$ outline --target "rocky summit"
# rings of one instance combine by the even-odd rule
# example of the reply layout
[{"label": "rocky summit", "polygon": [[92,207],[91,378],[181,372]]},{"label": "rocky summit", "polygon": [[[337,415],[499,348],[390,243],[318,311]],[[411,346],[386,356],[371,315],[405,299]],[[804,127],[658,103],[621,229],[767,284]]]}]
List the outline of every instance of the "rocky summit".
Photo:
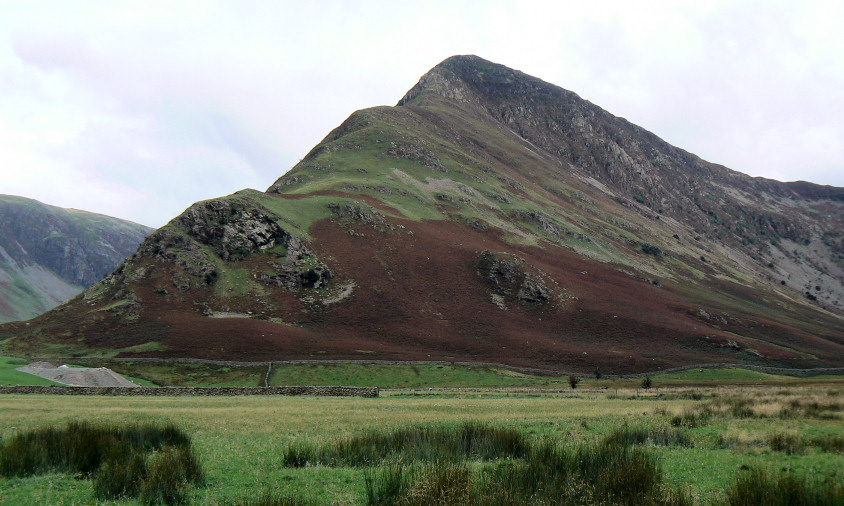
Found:
[{"label": "rocky summit", "polygon": [[555,85],[474,56],[455,56],[429,70],[395,106],[356,111],[265,192],[247,190],[195,205],[149,236],[121,266],[75,299],[33,320],[0,326],[0,338],[7,353],[38,354],[47,349],[73,355],[101,354],[241,360],[326,359],[476,361],[586,373],[638,372],[699,363],[757,364],[793,368],[844,366],[844,189],[799,182],[786,183],[751,177],[703,160]]},{"label": "rocky summit", "polygon": [[152,229],[124,220],[87,212],[50,206],[31,199],[0,194],[0,322],[29,319],[54,307],[78,294],[110,272],[135,250]]}]

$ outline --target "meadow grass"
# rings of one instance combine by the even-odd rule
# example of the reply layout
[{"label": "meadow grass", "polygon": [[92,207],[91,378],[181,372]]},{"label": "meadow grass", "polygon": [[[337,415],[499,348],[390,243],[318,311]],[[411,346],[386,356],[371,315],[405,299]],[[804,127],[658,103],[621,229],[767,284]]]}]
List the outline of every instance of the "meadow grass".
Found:
[{"label": "meadow grass", "polygon": [[138,378],[148,385],[163,386],[187,386],[191,387],[206,386],[263,386],[263,382],[266,372],[266,366],[230,367],[205,364],[181,363],[112,362],[92,360],[85,363],[92,366],[105,366],[129,378]]},{"label": "meadow grass", "polygon": [[560,377],[545,377],[529,375],[495,367],[442,364],[403,365],[358,364],[285,364],[273,366],[270,381],[270,385],[325,385],[378,386],[383,388],[474,387],[564,387],[566,381]]},{"label": "meadow grass", "polygon": [[[844,479],[844,456],[835,449],[844,436],[841,420],[827,417],[783,418],[778,413],[793,402],[840,404],[840,386],[714,388],[701,390],[697,400],[680,390],[665,390],[637,396],[635,389],[612,392],[579,389],[560,392],[526,391],[477,391],[427,392],[411,397],[407,391],[386,391],[377,399],[301,397],[127,398],[5,395],[0,398],[0,436],[4,441],[23,431],[64,424],[84,418],[92,423],[129,424],[140,422],[176,425],[188,435],[204,471],[205,485],[187,491],[188,501],[198,504],[261,504],[261,500],[302,501],[318,504],[362,504],[367,502],[367,474],[380,475],[389,464],[374,466],[325,465],[285,466],[285,450],[293,446],[327,448],[375,434],[385,436],[419,428],[430,431],[460,431],[466,422],[518,433],[534,448],[546,440],[556,441],[558,451],[572,453],[581,448],[597,448],[619,431],[644,433],[646,437],[624,436],[624,447],[644,451],[659,464],[662,490],[685,490],[689,499],[704,504],[723,503],[736,476],[749,469],[761,469],[778,479],[784,468],[792,475],[830,482]],[[31,496],[45,503],[68,504],[89,502],[94,485],[92,481],[53,474],[40,476],[0,479],[0,503],[28,502]],[[672,426],[674,415],[698,410],[707,405],[712,413],[705,423],[694,427]],[[799,434],[803,448],[791,454],[773,449],[769,443],[781,434]],[[468,460],[466,465],[473,480],[486,480],[499,461]],[[752,411],[732,414],[733,398],[750,398]],[[460,480],[460,460],[457,469],[429,480]],[[819,411],[828,415],[841,415],[841,408]],[[524,459],[509,459],[516,467],[526,465]],[[683,435],[664,439],[659,435],[673,433]],[[427,462],[414,466],[423,469]]]},{"label": "meadow grass", "polygon": [[[269,378],[269,386],[313,385],[376,386],[389,389],[464,388],[506,388],[519,387],[556,390],[570,388],[569,375],[551,376],[527,374],[502,367],[451,363],[446,364],[301,363],[297,364],[274,363]],[[165,386],[263,386],[267,369],[265,365],[240,367],[207,364],[179,363],[117,362],[89,359],[78,363],[95,367],[105,366],[141,384]],[[841,384],[843,376],[798,377],[768,374],[739,368],[708,368],[651,376],[654,393],[664,392],[664,387],[716,387],[725,383],[733,387],[741,385],[745,386],[779,384],[783,387],[830,384]],[[642,389],[642,378],[612,379],[585,376],[578,376],[578,390],[595,390]],[[23,359],[0,357],[0,378],[2,378],[4,360],[18,364],[10,369],[26,363]],[[21,376],[17,376],[18,381],[27,381]]]},{"label": "meadow grass", "polygon": [[16,368],[30,364],[29,360],[20,358],[0,356],[0,385],[56,385],[58,383],[30,374],[15,370]]}]

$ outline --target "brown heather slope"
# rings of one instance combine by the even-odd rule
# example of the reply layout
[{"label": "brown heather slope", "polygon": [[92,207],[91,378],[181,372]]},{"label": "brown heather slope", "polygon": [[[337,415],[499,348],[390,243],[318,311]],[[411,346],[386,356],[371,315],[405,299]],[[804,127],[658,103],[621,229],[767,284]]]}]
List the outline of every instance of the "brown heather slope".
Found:
[{"label": "brown heather slope", "polygon": [[396,106],[356,111],[265,193],[250,190],[196,204],[149,237],[121,267],[78,298],[29,322],[0,326],[4,351],[18,354],[189,357],[236,360],[355,359],[484,361],[589,374],[597,367],[607,374],[646,371],[685,364],[726,362],[794,367],[844,366],[844,255],[844,190],[805,183],[783,183],[752,178],[706,162],[553,85],[475,57],[452,57],[430,71]]}]

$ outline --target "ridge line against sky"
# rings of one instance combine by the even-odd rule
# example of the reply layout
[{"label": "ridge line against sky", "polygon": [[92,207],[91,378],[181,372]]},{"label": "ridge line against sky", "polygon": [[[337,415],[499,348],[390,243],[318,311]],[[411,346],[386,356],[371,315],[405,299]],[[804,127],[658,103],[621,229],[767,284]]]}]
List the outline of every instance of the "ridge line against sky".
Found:
[{"label": "ridge line against sky", "polygon": [[702,158],[754,176],[844,186],[844,32],[837,26],[844,17],[844,4],[832,1],[716,1],[702,3],[668,1],[518,2],[247,1],[101,2],[4,2],[0,9],[0,193],[34,198],[48,204],[100,213],[159,227],[194,202],[249,188],[264,190],[356,109],[394,104],[434,65],[454,54],[474,54],[556,84]]}]

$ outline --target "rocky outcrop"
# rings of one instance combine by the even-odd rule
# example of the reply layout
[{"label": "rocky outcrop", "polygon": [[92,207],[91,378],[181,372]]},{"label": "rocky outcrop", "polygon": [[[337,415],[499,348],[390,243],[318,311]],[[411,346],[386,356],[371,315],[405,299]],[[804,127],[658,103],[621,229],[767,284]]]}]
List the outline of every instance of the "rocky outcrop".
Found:
[{"label": "rocky outcrop", "polygon": [[181,269],[196,277],[203,278],[213,278],[216,268],[213,260],[206,250],[202,248],[200,244],[183,233],[173,228],[162,228],[149,236],[139,248],[139,254],[147,255],[162,261],[171,262]]},{"label": "rocky outcrop", "polygon": [[544,305],[549,303],[551,299],[551,292],[538,276],[525,271],[526,260],[518,256],[504,253],[493,253],[487,250],[482,252],[478,265],[478,271],[492,286],[494,294],[500,297],[514,297],[520,304],[531,305]]},{"label": "rocky outcrop", "polygon": [[431,169],[443,172],[449,172],[447,168],[443,166],[438,156],[432,150],[415,144],[411,144],[391,142],[391,147],[382,154],[391,158],[411,160]]},{"label": "rocky outcrop", "polygon": [[375,209],[364,203],[355,201],[350,203],[340,204],[328,204],[327,206],[337,217],[350,219],[364,224],[379,230],[383,230],[389,227],[383,215]]},{"label": "rocky outcrop", "polygon": [[310,267],[303,268],[304,261],[294,261],[296,262],[275,265],[279,273],[271,274],[262,273],[258,275],[258,279],[264,283],[284,288],[290,291],[297,291],[302,288],[311,288],[316,289],[326,287],[333,277],[333,273],[325,266],[321,264]]},{"label": "rocky outcrop", "polygon": [[212,247],[222,260],[233,261],[241,259],[256,251],[264,250],[278,244],[288,245],[292,238],[270,215],[269,211],[256,205],[248,205],[238,201],[219,199],[199,203],[192,206],[176,220],[176,224],[187,231],[187,234],[201,243]]},{"label": "rocky outcrop", "polygon": [[[146,240],[140,249],[140,253],[172,263],[196,279],[192,281],[177,277],[174,283],[180,291],[215,283],[221,268],[216,257],[226,263],[240,262],[258,252],[269,252],[273,259],[269,265],[274,272],[257,272],[254,277],[260,282],[294,291],[304,288],[321,288],[327,286],[333,274],[302,241],[279,225],[279,217],[264,207],[249,200],[232,198],[207,201],[195,204],[165,227],[157,231]],[[352,214],[374,220],[371,214],[357,210]]]}]

